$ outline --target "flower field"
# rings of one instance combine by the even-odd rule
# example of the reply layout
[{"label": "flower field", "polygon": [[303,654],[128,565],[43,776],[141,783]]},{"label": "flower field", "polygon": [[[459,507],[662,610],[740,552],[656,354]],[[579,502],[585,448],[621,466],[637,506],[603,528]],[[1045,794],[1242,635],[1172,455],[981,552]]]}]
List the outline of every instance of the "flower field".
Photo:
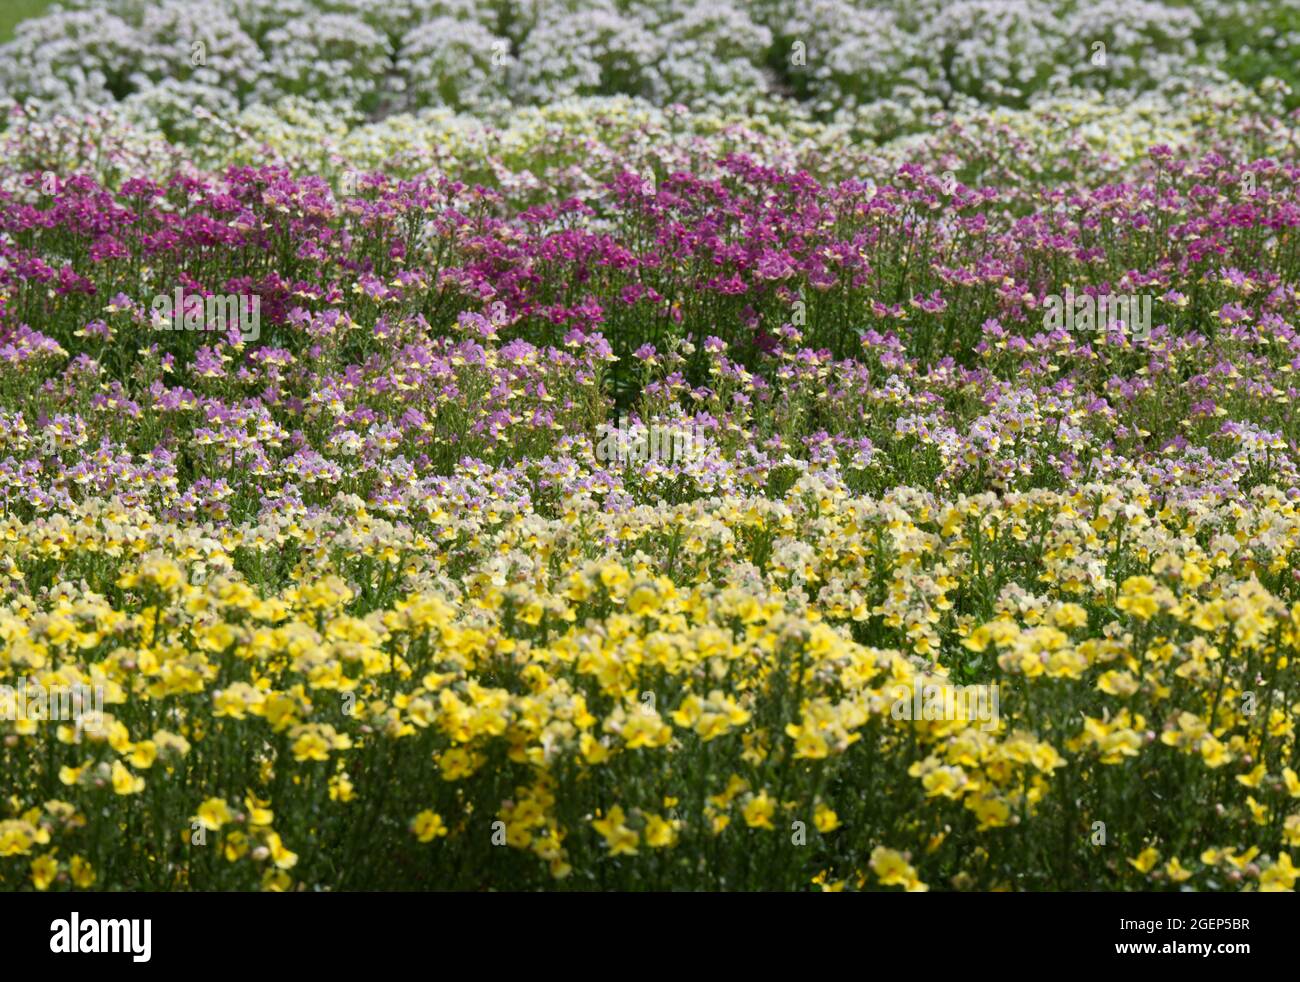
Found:
[{"label": "flower field", "polygon": [[0,67],[0,890],[1294,890],[1300,871],[1300,493],[1300,131],[1292,80],[1300,22],[1297,5],[1015,2],[795,3],[74,0],[19,25]]}]

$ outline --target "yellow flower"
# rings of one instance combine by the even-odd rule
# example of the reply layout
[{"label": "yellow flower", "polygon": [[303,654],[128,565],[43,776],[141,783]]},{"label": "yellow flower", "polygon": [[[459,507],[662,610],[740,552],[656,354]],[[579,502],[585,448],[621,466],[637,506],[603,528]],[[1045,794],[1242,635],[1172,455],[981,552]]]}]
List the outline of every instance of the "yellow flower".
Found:
[{"label": "yellow flower", "polygon": [[603,836],[612,855],[636,855],[639,837],[637,832],[627,827],[625,823],[626,816],[620,806],[615,805],[610,809],[605,818],[592,820],[592,824],[596,831]]},{"label": "yellow flower", "polygon": [[916,872],[901,852],[878,845],[873,851],[870,860],[870,866],[880,883],[885,886],[903,886],[907,892],[925,892],[929,888],[917,878]]},{"label": "yellow flower", "polygon": [[786,733],[795,739],[795,757],[799,759],[820,759],[828,757],[830,749],[828,742],[822,735],[812,728],[789,724],[786,728]]},{"label": "yellow flower", "polygon": [[1135,869],[1144,874],[1149,873],[1159,859],[1159,852],[1153,847],[1149,847],[1144,850],[1135,858],[1129,858],[1128,861]]},{"label": "yellow flower", "polygon": [[1002,827],[1010,823],[1011,815],[1011,809],[1005,802],[997,798],[981,795],[966,798],[965,804],[967,808],[971,809],[979,820],[978,831],[986,831],[992,828]]},{"label": "yellow flower", "polygon": [[286,870],[292,868],[298,861],[298,855],[285,847],[277,833],[269,832],[266,838],[266,845],[270,851],[270,857],[278,868]]},{"label": "yellow flower", "polygon": [[146,740],[134,745],[129,759],[132,767],[139,769],[149,769],[157,758],[157,746],[151,740]]},{"label": "yellow flower", "polygon": [[1239,783],[1247,787],[1254,788],[1258,788],[1263,779],[1267,774],[1267,768],[1262,762],[1247,774],[1237,775],[1235,780]]},{"label": "yellow flower", "polygon": [[31,868],[32,882],[36,889],[42,891],[46,890],[58,875],[59,869],[58,863],[52,854],[45,854],[32,861]]},{"label": "yellow flower", "polygon": [[143,778],[134,775],[118,761],[114,761],[111,771],[111,781],[114,792],[119,795],[124,796],[140,793],[144,789],[145,783]]},{"label": "yellow flower", "polygon": [[1147,620],[1159,611],[1159,603],[1153,594],[1156,587],[1155,581],[1149,576],[1136,576],[1127,578],[1122,586],[1122,592],[1116,603],[1118,609],[1128,612],[1142,620]]},{"label": "yellow flower", "polygon": [[1097,689],[1110,695],[1125,697],[1133,695],[1138,689],[1138,682],[1130,672],[1107,671],[1098,678]]},{"label": "yellow flower", "polygon": [[663,747],[672,739],[672,730],[655,715],[636,710],[629,717],[623,726],[621,734],[629,749],[636,749],[644,747]]},{"label": "yellow flower", "polygon": [[472,755],[463,748],[451,748],[442,753],[439,764],[444,780],[453,781],[467,777],[473,774],[476,768],[476,763]]},{"label": "yellow flower", "polygon": [[1171,881],[1178,883],[1183,882],[1193,876],[1192,872],[1184,868],[1177,857],[1172,857],[1165,867],[1165,871]]},{"label": "yellow flower", "polygon": [[1253,822],[1258,825],[1266,825],[1268,822],[1268,807],[1260,803],[1252,796],[1247,796],[1246,800],[1246,804],[1251,813]]},{"label": "yellow flower", "polygon": [[1226,746],[1211,735],[1207,735],[1201,740],[1200,752],[1205,764],[1212,769],[1222,766],[1233,759]]},{"label": "yellow flower", "polygon": [[870,859],[871,868],[881,883],[885,885],[900,885],[905,883],[912,869],[903,855],[898,851],[881,846],[874,849]]},{"label": "yellow flower", "polygon": [[1088,622],[1086,610],[1081,606],[1075,603],[1064,603],[1055,608],[1052,613],[1052,621],[1057,628],[1069,628],[1086,627]]},{"label": "yellow flower", "polygon": [[653,848],[663,848],[672,846],[676,843],[678,822],[666,820],[659,815],[651,814],[647,816],[644,833],[647,844]]},{"label": "yellow flower", "polygon": [[1285,819],[1283,827],[1283,837],[1288,846],[1300,846],[1300,813],[1290,815]]},{"label": "yellow flower", "polygon": [[1288,795],[1294,798],[1300,798],[1300,779],[1292,768],[1287,767],[1283,769],[1282,774]]},{"label": "yellow flower", "polygon": [[628,598],[627,605],[629,612],[635,615],[642,615],[652,613],[658,607],[659,597],[652,583],[643,582],[633,589]]},{"label": "yellow flower", "polygon": [[771,819],[775,811],[775,801],[769,798],[765,790],[753,797],[742,807],[742,815],[747,825],[752,828],[774,829]]},{"label": "yellow flower", "polygon": [[1297,878],[1300,874],[1300,870],[1293,866],[1289,854],[1281,853],[1275,863],[1263,871],[1260,876],[1260,892],[1289,892],[1294,890]]},{"label": "yellow flower", "polygon": [[245,796],[244,805],[248,812],[248,825],[255,827],[269,826],[273,823],[274,813],[269,807],[270,802],[259,799],[250,793]]},{"label": "yellow flower", "polygon": [[232,820],[233,816],[226,802],[222,799],[213,797],[206,800],[201,804],[196,815],[191,818],[191,823],[197,823],[206,829],[216,831]]},{"label": "yellow flower", "polygon": [[50,840],[49,832],[43,827],[34,825],[25,819],[0,821],[0,858],[27,854],[34,844],[47,844]]},{"label": "yellow flower", "polygon": [[292,751],[295,760],[300,762],[308,760],[319,761],[328,761],[329,744],[317,730],[307,730],[302,733],[293,744]]},{"label": "yellow flower", "polygon": [[1240,855],[1236,855],[1231,851],[1226,851],[1223,857],[1238,870],[1242,870],[1251,863],[1260,851],[1258,847],[1252,847]]},{"label": "yellow flower", "polygon": [[281,869],[267,869],[262,878],[262,889],[267,892],[274,892],[278,893],[288,891],[292,885],[292,879]]},{"label": "yellow flower", "polygon": [[97,876],[90,862],[79,855],[73,855],[69,863],[69,870],[72,881],[77,887],[85,889],[90,888],[96,882]]},{"label": "yellow flower", "polygon": [[590,733],[584,732],[579,738],[579,749],[584,759],[588,764],[597,765],[604,763],[611,755],[608,747]]},{"label": "yellow flower", "polygon": [[250,846],[248,836],[240,830],[233,830],[224,836],[223,853],[228,862],[236,862],[249,852]]},{"label": "yellow flower", "polygon": [[818,803],[814,811],[814,825],[820,833],[829,833],[839,828],[841,824],[835,811],[830,808],[823,803]]},{"label": "yellow flower", "polygon": [[420,842],[429,842],[438,837],[447,836],[448,830],[440,816],[430,810],[424,810],[417,815],[411,824],[411,829]]},{"label": "yellow flower", "polygon": [[630,580],[628,572],[619,564],[610,562],[602,565],[599,575],[602,583],[613,595],[621,590]]}]

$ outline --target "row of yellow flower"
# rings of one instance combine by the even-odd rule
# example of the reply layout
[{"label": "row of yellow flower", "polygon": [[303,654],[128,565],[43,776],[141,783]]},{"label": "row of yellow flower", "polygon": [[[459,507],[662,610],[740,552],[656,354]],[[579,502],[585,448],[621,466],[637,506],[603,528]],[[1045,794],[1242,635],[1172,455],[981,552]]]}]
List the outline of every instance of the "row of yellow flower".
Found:
[{"label": "row of yellow flower", "polygon": [[[616,514],[571,502],[563,513],[447,509],[443,528],[392,525],[343,500],[334,516],[284,513],[274,526],[228,530],[156,522],[144,513],[96,500],[68,519],[0,522],[0,565],[16,597],[0,610],[0,684],[99,691],[103,715],[0,721],[9,815],[0,826],[0,883],[112,887],[577,886],[951,887],[980,888],[1199,886],[1290,890],[1296,878],[1287,849],[1300,844],[1295,725],[1300,699],[1293,654],[1300,634],[1292,558],[1300,533],[1296,504],[1265,489],[1249,504],[1202,500],[1155,508],[1139,485],[945,500],[910,488],[869,500],[807,477],[781,499],[725,497]],[[975,678],[995,686],[993,709],[941,696]]]}]

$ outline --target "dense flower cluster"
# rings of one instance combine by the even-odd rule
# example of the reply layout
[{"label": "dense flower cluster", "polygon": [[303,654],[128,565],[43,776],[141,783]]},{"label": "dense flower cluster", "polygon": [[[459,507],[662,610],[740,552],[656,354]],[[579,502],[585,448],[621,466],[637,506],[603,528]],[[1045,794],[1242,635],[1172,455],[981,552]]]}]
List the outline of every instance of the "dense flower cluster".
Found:
[{"label": "dense flower cluster", "polygon": [[890,0],[865,5],[841,0],[708,0],[494,0],[158,0],[65,0],[51,12],[21,24],[15,40],[0,48],[0,86],[15,98],[59,105],[125,100],[137,110],[171,118],[187,103],[221,113],[294,95],[369,115],[436,106],[484,111],[509,103],[546,104],[572,96],[625,94],[665,104],[750,104],[767,96],[789,101],[820,118],[916,128],[916,113],[974,100],[1021,107],[1036,95],[1065,89],[1122,92],[1185,87],[1197,75],[1257,82],[1272,75],[1294,83],[1300,21],[1298,0],[1258,5],[1218,0],[1185,3],[1049,0]]},{"label": "dense flower cluster", "polygon": [[[210,0],[206,64],[173,74],[162,49],[195,3],[77,3],[21,31],[19,47],[57,27],[69,44],[41,46],[72,99],[126,99],[67,117],[8,102],[0,146],[0,773],[0,889],[1103,889],[1294,890],[1300,837],[1300,419],[1300,146],[1286,82],[1162,88],[1122,104],[1094,95],[1017,95],[1067,82],[1037,45],[1052,30],[1105,38],[1117,72],[1143,73],[1117,55],[1139,35],[1176,60],[1208,25],[1248,14],[1201,2],[1160,17],[1155,4],[916,4],[587,4],[577,18],[530,5],[330,0],[314,18],[256,0]],[[858,84],[864,114],[828,121],[783,99],[696,109],[664,103],[717,88],[760,92],[802,18],[835,25],[840,60],[795,88],[812,106]],[[900,90],[875,87],[862,65],[939,99],[923,131],[875,145],[858,138]],[[854,49],[916,28],[920,15],[949,48]],[[450,108],[520,94],[556,103],[471,118]],[[538,59],[529,38],[556,50],[576,31],[572,56]],[[950,92],[916,69],[933,56]]]}]

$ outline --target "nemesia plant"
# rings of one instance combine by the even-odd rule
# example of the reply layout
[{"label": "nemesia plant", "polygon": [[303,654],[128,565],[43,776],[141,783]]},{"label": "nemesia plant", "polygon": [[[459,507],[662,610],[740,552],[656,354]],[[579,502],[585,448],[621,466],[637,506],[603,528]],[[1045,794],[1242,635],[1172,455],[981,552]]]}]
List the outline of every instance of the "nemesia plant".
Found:
[{"label": "nemesia plant", "polygon": [[[314,6],[238,0],[150,5],[77,2],[23,27],[0,64],[61,31],[98,54],[76,73],[56,43],[37,86],[6,103],[0,155],[0,772],[0,888],[7,890],[595,889],[1293,891],[1299,842],[1300,426],[1297,416],[1300,155],[1287,80],[1200,83],[1196,68],[1226,65],[1206,33],[1238,16],[1222,5],[1093,4],[799,5],[809,25],[834,24],[847,40],[831,65],[787,86],[772,59],[807,30],[782,4],[571,3],[554,12],[513,3],[335,0]],[[1090,92],[1084,62],[1062,75],[1047,37],[1096,29],[1112,50],[1152,37],[1171,85],[1135,60]],[[119,48],[203,14],[222,39],[219,62],[177,70],[147,45],[122,75]],[[1145,299],[1149,325],[1092,315],[1115,295]],[[853,31],[867,22],[915,39],[895,49]],[[68,690],[100,693],[99,704],[44,698]]]}]

